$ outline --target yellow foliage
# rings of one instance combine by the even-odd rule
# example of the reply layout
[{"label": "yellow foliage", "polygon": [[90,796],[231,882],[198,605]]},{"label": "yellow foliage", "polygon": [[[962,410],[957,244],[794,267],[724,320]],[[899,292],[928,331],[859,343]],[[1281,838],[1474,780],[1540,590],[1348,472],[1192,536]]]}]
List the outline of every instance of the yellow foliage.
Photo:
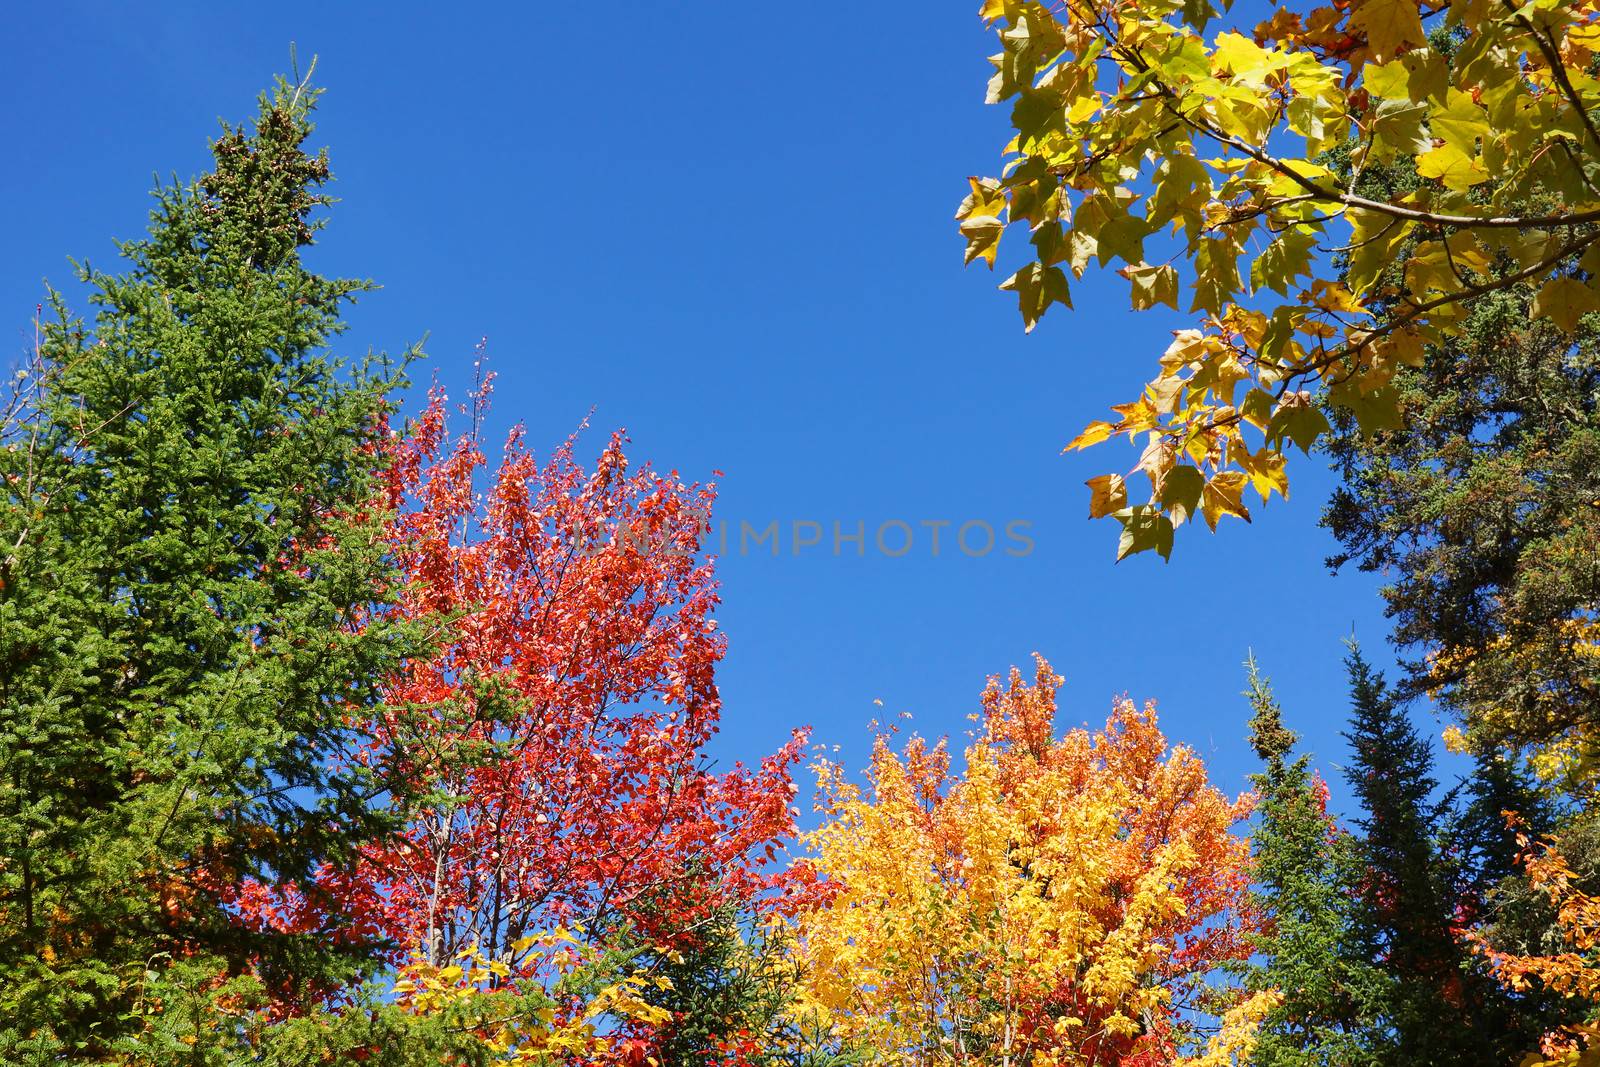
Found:
[{"label": "yellow foliage", "polygon": [[[1501,744],[1505,738],[1537,738],[1524,749],[1532,769],[1543,781],[1584,796],[1600,785],[1600,737],[1586,717],[1569,713],[1592,683],[1593,660],[1600,657],[1600,621],[1579,616],[1540,626],[1537,633],[1526,633],[1527,627],[1516,627],[1516,633],[1501,633],[1485,646],[1444,648],[1429,658],[1428,667],[1432,678],[1449,680],[1460,702],[1471,708],[1464,726],[1447,729],[1445,743],[1454,751],[1471,751],[1481,746]],[[1506,698],[1515,680],[1516,700]]]},{"label": "yellow foliage", "polygon": [[[1206,981],[1219,961],[1242,957],[1247,844],[1230,831],[1248,812],[1248,799],[1230,801],[1208,784],[1202,762],[1187,747],[1168,747],[1151,708],[1118,702],[1103,730],[1054,734],[1056,677],[1042,659],[1032,686],[1014,670],[1006,686],[993,679],[984,694],[981,728],[965,752],[965,773],[952,777],[947,746],[912,738],[900,754],[880,735],[862,788],[830,761],[818,765],[824,825],[806,838],[811,860],[826,880],[824,902],[796,916],[794,938],[804,973],[800,1012],[890,1064],[962,1063],[1113,1064],[1156,1042],[1178,1047],[1200,1041],[1191,1010],[1217,994]],[[1220,1064],[1243,1049],[1267,1001],[1258,998],[1228,1009],[1214,1043],[1193,1064]]]},{"label": "yellow foliage", "polygon": [[[1600,299],[1600,82],[1592,72],[1600,35],[1598,0],[1436,3],[1429,0],[1308,0],[1281,6],[1261,25],[1226,24],[1229,4],[1196,0],[984,0],[980,14],[997,36],[988,100],[1010,106],[1010,129],[998,178],[972,178],[957,217],[968,261],[995,267],[1007,233],[1026,237],[1020,264],[999,287],[1014,294],[1028,331],[1055,305],[1071,308],[1071,284],[1095,262],[1126,277],[1135,311],[1163,305],[1191,319],[1135,401],[1113,407],[1117,420],[1095,422],[1067,447],[1082,448],[1122,435],[1142,450],[1149,502],[1109,508],[1098,485],[1093,509],[1123,525],[1119,557],[1145,549],[1170,554],[1174,529],[1199,513],[1214,527],[1222,516],[1250,517],[1238,491],[1246,476],[1262,497],[1288,490],[1282,460],[1291,444],[1308,452],[1330,425],[1309,398],[1318,390],[1368,431],[1397,427],[1405,417],[1391,379],[1397,366],[1418,363],[1426,344],[1446,347],[1461,328],[1465,305],[1481,295],[1524,282],[1539,287],[1538,315],[1576,337]],[[1421,180],[1396,193],[1361,176],[1394,160],[1407,160]],[[1430,44],[1434,31],[1449,31],[1448,50]],[[1334,151],[1348,160],[1338,173],[1324,163]]]},{"label": "yellow foliage", "polygon": [[1223,1015],[1219,1030],[1209,1037],[1204,1052],[1194,1057],[1180,1061],[1182,1067],[1230,1067],[1249,1063],[1258,1038],[1261,1024],[1268,1014],[1282,1002],[1282,993],[1275,991],[1262,991],[1254,994],[1230,1008]]},{"label": "yellow foliage", "polygon": [[[491,995],[502,988],[510,969],[504,961],[488,959],[476,946],[458,952],[455,963],[440,967],[416,959],[400,969],[392,989],[398,1004],[419,1016],[463,1010],[473,1021],[473,1031],[488,1049],[511,1062],[564,1063],[573,1058],[603,1054],[610,1046],[604,1032],[608,1021],[627,1020],[656,1025],[669,1019],[671,1013],[644,1000],[642,991],[663,981],[643,974],[626,974],[597,988],[577,1005],[553,1000],[529,1012],[511,1012]],[[570,945],[573,952],[584,951],[569,931],[560,930],[519,940],[515,947],[520,952],[536,946]]]}]

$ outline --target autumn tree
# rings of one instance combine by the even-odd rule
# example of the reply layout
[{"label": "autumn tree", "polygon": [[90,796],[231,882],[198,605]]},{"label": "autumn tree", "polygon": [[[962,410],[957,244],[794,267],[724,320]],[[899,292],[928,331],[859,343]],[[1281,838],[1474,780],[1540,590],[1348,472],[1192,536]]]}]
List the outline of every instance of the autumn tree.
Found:
[{"label": "autumn tree", "polygon": [[[1507,756],[1479,756],[1465,790],[1468,801],[1449,829],[1450,846],[1460,858],[1459,915],[1470,924],[1469,942],[1491,960],[1558,954],[1567,947],[1569,935],[1559,911],[1560,893],[1535,862],[1535,842],[1540,849],[1558,839],[1562,873],[1561,892],[1583,893],[1600,890],[1600,832],[1590,811],[1557,802],[1524,767]],[[1509,970],[1497,973],[1512,1026],[1521,1036],[1522,1049],[1531,1049],[1544,1037],[1594,1017],[1595,1002],[1575,987],[1516,979]]]},{"label": "autumn tree", "polygon": [[[1523,1062],[1588,1067],[1600,1062],[1600,896],[1597,892],[1595,825],[1589,820],[1560,835],[1535,836],[1526,823],[1512,819],[1520,851],[1517,861],[1527,879],[1495,902],[1501,910],[1513,913],[1509,923],[1503,914],[1486,929],[1474,931],[1474,943],[1492,964],[1494,975],[1533,1007],[1523,1018],[1544,1030],[1537,1035],[1539,1052]],[[1516,936],[1527,924],[1515,921],[1530,909],[1548,916],[1536,939]],[[1531,1037],[1523,1047],[1535,1048]]]},{"label": "autumn tree", "polygon": [[[1407,414],[1394,380],[1399,369],[1422,364],[1427,345],[1450,346],[1479,299],[1525,286],[1535,289],[1534,313],[1571,338],[1583,313],[1599,307],[1600,135],[1594,118],[1600,87],[1590,70],[1600,35],[1600,9],[1592,0],[1478,1],[1431,5],[1415,0],[1370,0],[1281,8],[1255,29],[1223,25],[1209,0],[1181,4],[1139,0],[984,0],[981,13],[999,35],[988,99],[1012,104],[1007,160],[1000,179],[974,178],[958,216],[972,259],[995,265],[1003,233],[1020,227],[1029,247],[1002,287],[1015,292],[1029,329],[1052,304],[1070,305],[1069,275],[1120,264],[1136,310],[1164,304],[1194,317],[1161,357],[1154,378],[1109,420],[1092,422],[1068,447],[1086,447],[1122,433],[1144,445],[1135,469],[1148,476],[1150,496],[1139,503],[1121,473],[1091,479],[1091,515],[1112,515],[1124,528],[1118,556],[1149,549],[1169,554],[1175,527],[1199,513],[1213,529],[1223,516],[1249,517],[1243,491],[1286,493],[1285,457],[1291,444],[1307,450],[1329,430],[1313,394],[1369,432],[1400,425]],[[1419,180],[1394,196],[1373,195],[1358,182],[1364,169],[1400,159]],[[1333,153],[1344,153],[1350,168],[1335,170]],[[1404,248],[1404,270],[1385,270]]]},{"label": "autumn tree", "polygon": [[[946,746],[914,738],[897,754],[886,735],[878,738],[863,787],[830,762],[820,763],[823,826],[805,838],[825,893],[796,917],[797,951],[805,967],[803,1007],[843,1039],[860,1042],[874,1061],[899,1064],[1170,1064],[1189,1051],[1197,1064],[1242,1062],[1253,1040],[1256,1020],[1277,997],[1272,991],[1245,998],[1211,983],[1217,969],[1249,954],[1248,844],[1231,831],[1248,813],[1248,800],[1230,801],[1208,783],[1202,762],[1186,747],[1169,748],[1150,709],[1119,702],[1102,731],[1054,732],[1058,677],[1041,658],[1032,685],[1014,670],[1006,683],[993,678],[983,695],[981,724],[965,754],[965,773],[953,776]],[[1201,1020],[1223,1018],[1208,1044]]]},{"label": "autumn tree", "polygon": [[417,644],[410,621],[369,611],[393,586],[377,508],[379,423],[397,372],[381,360],[348,361],[333,352],[343,310],[368,284],[317,275],[301,259],[321,226],[329,161],[306,147],[316,91],[280,81],[249,128],[225,125],[212,145],[213,169],[196,181],[157,188],[148,237],[119,244],[125,273],[80,268],[96,315],[85,324],[53,293],[40,344],[37,386],[11,412],[0,453],[4,471],[0,567],[0,1049],[6,1062],[92,1060],[107,1052],[172,967],[219,976],[245,968],[336,983],[359,975],[365,948],[335,907],[299,931],[249,929],[234,922],[208,876],[223,872],[272,886],[342,861],[391,822],[369,799],[388,786],[382,761],[342,761],[362,739],[352,724],[378,704],[378,685]]},{"label": "autumn tree", "polygon": [[1285,723],[1279,706],[1253,658],[1249,659],[1250,743],[1264,767],[1252,779],[1258,799],[1252,836],[1254,898],[1264,926],[1253,942],[1255,963],[1248,972],[1247,988],[1281,991],[1282,999],[1265,1015],[1251,1061],[1254,1067],[1335,1067],[1368,1061],[1378,1034],[1377,1010],[1383,988],[1378,970],[1362,950],[1356,935],[1355,890],[1359,883],[1353,840],[1328,812],[1328,785],[1311,768],[1309,755],[1293,755],[1298,736]]},{"label": "autumn tree", "polygon": [[781,875],[761,869],[792,826],[790,768],[800,752],[801,736],[754,768],[712,773],[703,751],[721,716],[715,671],[726,646],[712,616],[718,597],[712,561],[702,549],[715,489],[629,463],[622,434],[612,434],[589,469],[575,458],[576,436],[539,460],[514,428],[485,487],[474,481],[488,464],[482,442],[491,378],[484,376],[466,407],[469,431],[451,434],[444,395],[437,391],[409,431],[392,439],[387,476],[390,548],[406,581],[391,613],[404,620],[445,620],[435,655],[410,659],[382,683],[388,703],[372,725],[373,743],[357,762],[382,758],[399,766],[421,798],[401,832],[363,847],[356,864],[325,868],[305,892],[269,893],[250,883],[238,887],[235,902],[258,923],[293,930],[313,921],[326,898],[361,918],[364,931],[437,968],[464,952],[482,954],[498,983],[519,988],[551,980],[551,956],[538,950],[538,937],[558,928],[589,944],[618,929],[667,948],[715,918],[724,904],[742,908],[780,885]]}]

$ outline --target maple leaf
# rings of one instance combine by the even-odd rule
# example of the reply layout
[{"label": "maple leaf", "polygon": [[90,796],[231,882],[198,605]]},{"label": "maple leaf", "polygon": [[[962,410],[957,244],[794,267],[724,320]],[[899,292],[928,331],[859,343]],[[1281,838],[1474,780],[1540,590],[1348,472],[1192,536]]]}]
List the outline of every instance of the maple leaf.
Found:
[{"label": "maple leaf", "polygon": [[[1593,122],[1592,46],[1600,42],[1600,12],[1591,4],[1537,3],[1508,17],[1493,4],[1455,4],[1425,8],[1418,0],[1352,0],[1281,8],[1253,37],[1211,27],[1218,5],[1202,0],[1099,0],[1086,6],[1007,0],[983,5],[1000,45],[990,102],[1013,103],[999,177],[972,179],[960,213],[969,256],[987,261],[1007,227],[1026,226],[1032,262],[1024,262],[1002,286],[1015,292],[1027,331],[1058,305],[1069,309],[1066,268],[1079,278],[1094,264],[1118,270],[1129,282],[1135,312],[1164,306],[1192,318],[1180,351],[1161,356],[1162,375],[1116,424],[1093,424],[1069,448],[1083,448],[1125,433],[1162,437],[1179,467],[1196,472],[1205,486],[1198,507],[1212,523],[1223,513],[1246,517],[1234,491],[1243,472],[1260,488],[1287,484],[1275,459],[1244,472],[1237,457],[1311,449],[1330,427],[1312,396],[1355,414],[1362,427],[1406,429],[1388,384],[1394,364],[1421,360],[1420,341],[1447,350],[1464,326],[1466,304],[1497,289],[1554,281],[1540,304],[1566,329],[1592,307],[1581,283],[1565,284],[1579,266],[1592,279],[1600,245],[1600,128]],[[1190,517],[1196,474],[1153,479],[1149,499],[1094,512],[1123,526],[1119,552],[1170,552],[1172,528]],[[1367,181],[1378,166],[1408,168],[1418,181],[1387,184]],[[1431,19],[1453,34],[1448,50],[1428,43]],[[1252,399],[1247,413],[1235,408],[1238,386]],[[1517,262],[1517,270],[1498,270],[1503,251]]]},{"label": "maple leaf", "polygon": [[1369,48],[1380,62],[1394,57],[1404,45],[1419,45],[1425,43],[1426,37],[1422,24],[1419,4],[1414,0],[1361,0],[1351,15],[1350,25],[1366,32]]}]

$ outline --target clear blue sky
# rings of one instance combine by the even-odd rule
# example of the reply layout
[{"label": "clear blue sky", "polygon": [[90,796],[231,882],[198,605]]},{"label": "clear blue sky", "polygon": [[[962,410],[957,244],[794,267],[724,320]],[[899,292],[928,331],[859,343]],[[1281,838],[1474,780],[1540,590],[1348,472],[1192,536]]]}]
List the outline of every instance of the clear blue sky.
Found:
[{"label": "clear blue sky", "polygon": [[[964,269],[952,218],[968,174],[994,172],[1007,114],[982,104],[990,41],[968,0],[914,5],[729,4],[328,4],[249,12],[234,4],[91,5],[64,0],[10,12],[12,105],[0,112],[0,194],[9,208],[0,297],[9,358],[25,350],[42,279],[69,282],[68,254],[112,267],[111,238],[141,231],[153,172],[198,173],[218,117],[243,118],[295,41],[327,90],[319,120],[342,199],[315,255],[321,270],[373,277],[384,286],[353,314],[349,347],[401,349],[424,334],[441,379],[460,393],[477,339],[486,335],[499,374],[496,421],[524,420],[535,445],[555,444],[594,406],[594,435],[626,425],[637,456],[697,478],[722,469],[721,516],[733,525],[783,523],[782,555],[730,553],[721,566],[729,656],[721,675],[726,718],[716,757],[754,759],[804,723],[858,766],[872,716],[910,710],[922,732],[961,734],[986,676],[1042,651],[1067,678],[1063,722],[1101,721],[1114,694],[1157,699],[1167,733],[1199,748],[1226,789],[1242,789],[1249,770],[1240,661],[1254,646],[1290,715],[1324,764],[1343,759],[1342,640],[1353,628],[1380,662],[1386,630],[1370,576],[1325,572],[1333,541],[1316,523],[1331,482],[1319,459],[1292,468],[1294,497],[1216,535],[1186,529],[1170,565],[1150,555],[1113,566],[1116,527],[1087,520],[1083,479],[1136,457],[1107,447],[1063,458],[1063,442],[1146,379],[1180,317],[1131,313],[1121,278],[1091,275],[1075,288],[1076,313],[1056,312],[1030,337],[986,270]],[[930,549],[927,519],[991,523],[1000,542],[986,557]],[[876,527],[896,519],[913,527],[913,550],[891,559],[870,544]],[[868,528],[867,556],[832,555],[833,522]],[[1032,554],[1005,556],[1004,524],[1031,522]],[[821,522],[824,544],[792,555],[793,521]]]}]

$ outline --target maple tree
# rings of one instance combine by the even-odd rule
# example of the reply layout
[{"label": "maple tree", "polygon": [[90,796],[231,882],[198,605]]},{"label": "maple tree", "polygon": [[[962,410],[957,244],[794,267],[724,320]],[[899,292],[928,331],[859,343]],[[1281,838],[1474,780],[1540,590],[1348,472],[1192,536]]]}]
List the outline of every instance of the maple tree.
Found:
[{"label": "maple tree", "polygon": [[[1041,658],[1031,685],[1015,669],[1006,683],[993,678],[983,694],[981,722],[959,777],[951,773],[948,746],[913,738],[896,754],[886,734],[877,737],[864,789],[828,760],[819,764],[823,826],[806,837],[810,861],[823,881],[819,901],[795,914],[796,950],[804,975],[800,1007],[880,1063],[1225,1064],[1246,1059],[1259,1018],[1278,998],[1270,989],[1248,996],[1213,980],[1218,969],[1245,959],[1255,920],[1248,903],[1248,842],[1231,831],[1251,810],[1248,796],[1231,801],[1208,783],[1203,763],[1186,747],[1169,748],[1151,708],[1119,701],[1102,731],[1078,729],[1054,736],[1058,678]],[[1221,1020],[1204,1036],[1200,1019]]]},{"label": "maple tree", "polygon": [[[1054,303],[1070,306],[1069,276],[1120,263],[1136,310],[1163,305],[1196,317],[1163,354],[1155,378],[1110,420],[1092,422],[1067,448],[1084,448],[1121,434],[1146,443],[1137,465],[1151,483],[1149,499],[1133,503],[1124,473],[1091,478],[1091,516],[1113,516],[1123,527],[1118,558],[1146,549],[1169,555],[1175,527],[1198,514],[1214,529],[1224,516],[1250,517],[1243,492],[1287,494],[1286,456],[1291,445],[1308,451],[1329,427],[1312,393],[1371,431],[1400,423],[1396,369],[1420,364],[1427,345],[1449,345],[1473,299],[1525,283],[1538,286],[1533,311],[1571,336],[1584,313],[1600,308],[1600,133],[1592,113],[1600,101],[1592,60],[1600,43],[1600,6],[1591,0],[1358,1],[1280,8],[1250,33],[1212,28],[1220,13],[1208,0],[984,0],[981,13],[1000,38],[988,99],[1012,102],[1010,154],[1000,178],[975,178],[958,214],[968,258],[995,266],[1003,233],[1016,226],[1028,233],[1027,259],[1001,286],[1016,293],[1029,330]],[[1373,191],[1362,174],[1397,159],[1414,168],[1417,180],[1404,190]],[[1403,270],[1386,269],[1404,248]]]},{"label": "maple tree", "polygon": [[[364,846],[355,865],[325,867],[314,882],[285,893],[246,883],[232,900],[251,920],[283,929],[315,928],[328,902],[357,919],[342,935],[386,940],[427,968],[444,968],[461,952],[481,955],[492,986],[526,987],[550,980],[551,955],[538,951],[538,935],[557,927],[599,945],[612,930],[665,951],[726,905],[750,905],[786,880],[761,868],[792,828],[792,767],[804,745],[801,733],[755,768],[712,773],[702,752],[721,714],[714,672],[726,645],[711,615],[718,600],[712,560],[701,550],[715,486],[692,485],[644,466],[631,469],[620,431],[608,439],[591,470],[574,459],[575,435],[540,462],[513,429],[488,489],[478,492],[473,479],[487,464],[480,439],[493,376],[485,376],[472,394],[470,432],[451,435],[445,397],[437,390],[409,432],[392,439],[387,479],[389,542],[405,582],[391,612],[403,618],[434,622],[441,631],[434,655],[413,658],[385,683],[386,710],[371,725],[372,742],[357,762],[393,764],[422,798],[400,833]],[[629,1043],[617,1039],[612,1050],[625,1059]]]}]

